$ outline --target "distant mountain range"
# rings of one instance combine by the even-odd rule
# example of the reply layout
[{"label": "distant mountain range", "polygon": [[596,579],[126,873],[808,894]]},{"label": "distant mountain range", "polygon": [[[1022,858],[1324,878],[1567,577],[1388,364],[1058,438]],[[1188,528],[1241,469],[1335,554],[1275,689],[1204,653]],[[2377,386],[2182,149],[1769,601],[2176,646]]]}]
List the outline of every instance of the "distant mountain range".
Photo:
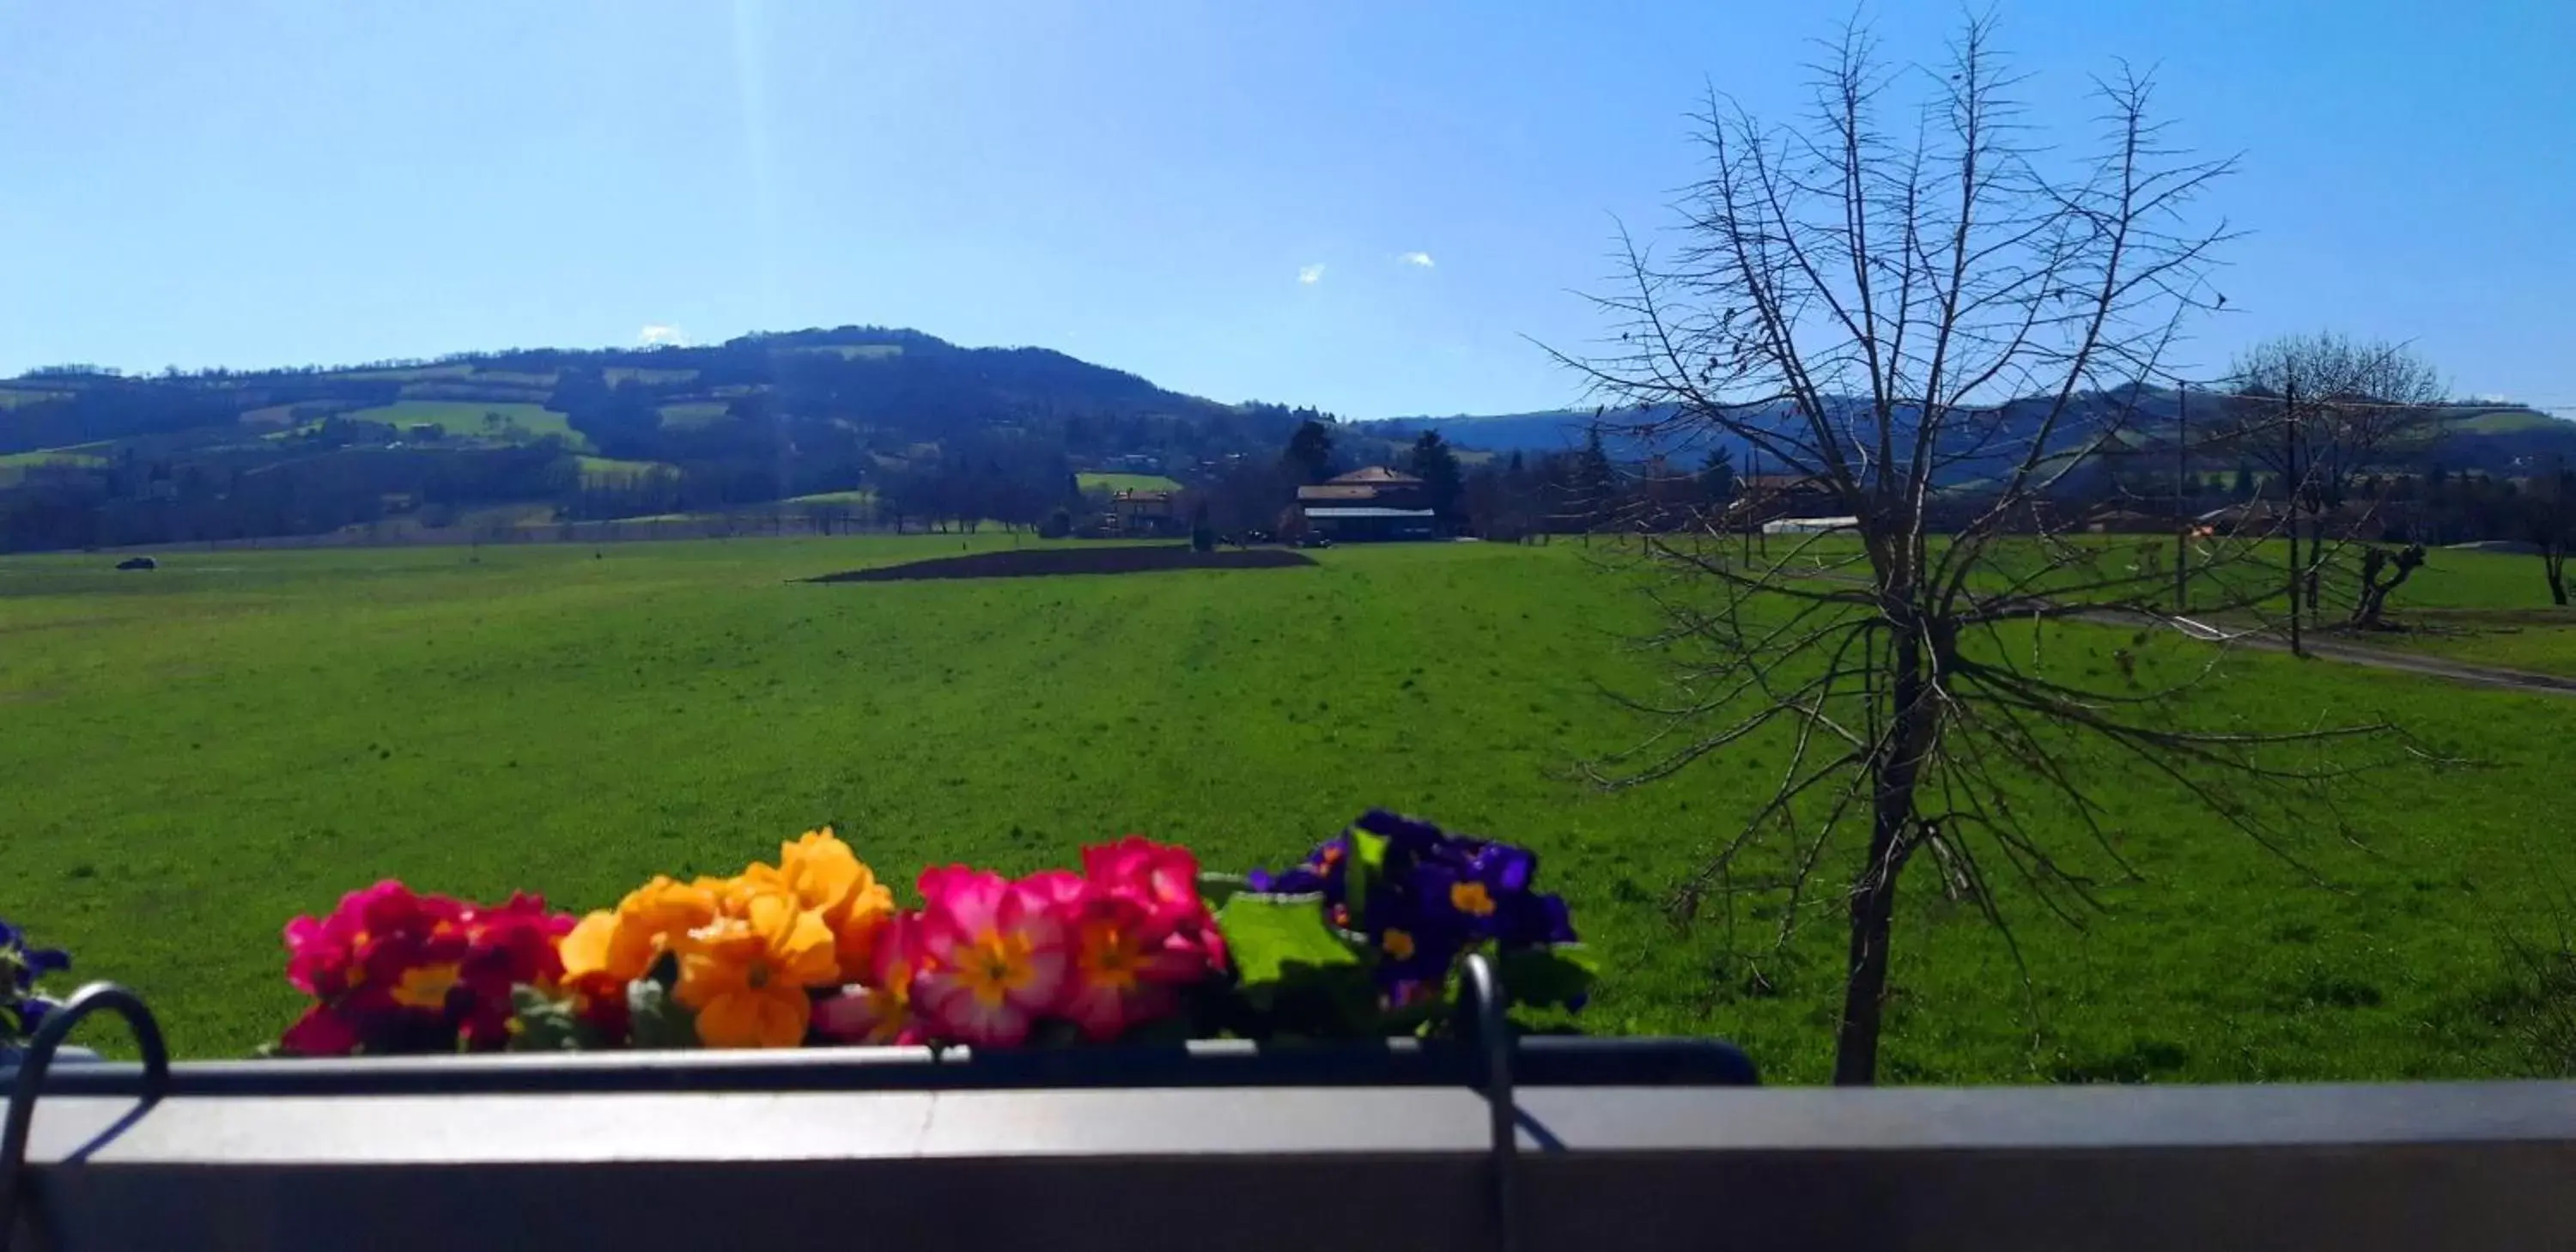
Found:
[{"label": "distant mountain range", "polygon": [[[1656,446],[1621,434],[1637,417],[1583,408],[1508,414],[1398,417],[1354,424],[1375,437],[1401,441],[1431,430],[1461,448],[1536,454],[1581,447],[1596,421],[1602,426],[1606,451],[1615,459],[1637,461],[1659,453],[1693,461],[1722,447],[1742,469],[1753,455],[1743,440],[1714,433],[1684,446]],[[2444,408],[2438,435],[2416,458],[2428,466],[2501,475],[2528,472],[2564,456],[2576,464],[2576,424],[2518,404],[2465,403]],[[2185,413],[2185,396],[2171,389],[2143,389],[2081,396],[2082,411],[2076,421],[2061,423],[2058,442],[2068,448],[2089,437],[2092,419],[2120,415],[2126,443],[2172,447],[2176,420]],[[2014,437],[2034,428],[2046,405],[2042,400],[2023,400],[2004,406],[1990,422],[1959,432],[1954,480],[1973,480],[2000,470],[2025,445]],[[2193,391],[2188,398],[2188,414],[2195,422],[2216,419],[2227,399],[2216,393]]]}]

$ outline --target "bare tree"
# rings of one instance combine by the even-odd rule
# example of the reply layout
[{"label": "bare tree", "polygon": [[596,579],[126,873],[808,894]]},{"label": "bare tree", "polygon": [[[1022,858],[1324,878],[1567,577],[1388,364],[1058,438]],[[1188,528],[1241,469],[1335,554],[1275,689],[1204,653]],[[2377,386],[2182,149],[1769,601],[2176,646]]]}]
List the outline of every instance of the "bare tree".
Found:
[{"label": "bare tree", "polygon": [[2223,431],[2243,457],[2268,470],[2282,497],[2289,620],[2295,630],[2302,609],[2314,616],[2325,609],[2327,573],[2341,567],[2354,570],[2346,626],[2363,629],[2379,625],[2387,598],[2424,559],[2420,543],[2391,549],[2373,541],[2384,529],[2387,484],[2438,437],[2442,384],[2433,366],[2403,344],[2357,341],[2331,332],[2273,337],[2238,357],[2230,373],[2237,387]]},{"label": "bare tree", "polygon": [[2553,604],[2565,608],[2570,602],[2565,570],[2569,547],[2576,542],[2576,507],[2571,507],[2571,496],[2576,496],[2576,474],[2567,469],[2562,456],[2550,476],[2535,483],[2533,496],[2526,505],[2526,525],[2543,563],[2544,576]]},{"label": "bare tree", "polygon": [[[1695,122],[1707,172],[1681,199],[1678,244],[1665,259],[1621,232],[1616,293],[1595,298],[1616,332],[1595,354],[1558,356],[1583,374],[1631,440],[1674,451],[1719,446],[1814,493],[1816,511],[1850,518],[1850,538],[1812,534],[1739,555],[1721,534],[1753,520],[1742,510],[1631,539],[1663,623],[1651,640],[1674,661],[1667,686],[1631,703],[1656,726],[1645,743],[1594,768],[1609,785],[1651,783],[1729,749],[1779,755],[1776,781],[1675,894],[1681,917],[1752,900],[1778,920],[1768,953],[1737,945],[1755,983],[1797,930],[1824,864],[1848,854],[1847,955],[1833,1075],[1838,1083],[1875,1081],[1898,881],[1919,852],[1939,862],[1944,889],[1974,902],[2018,952],[1987,875],[2007,865],[2051,913],[2077,921],[2092,898],[2062,844],[2068,834],[2120,862],[2070,746],[2107,745],[2125,773],[2164,779],[2285,856],[2296,801],[2357,764],[2307,755],[2381,726],[2260,728],[2200,715],[2185,697],[2224,650],[2158,628],[2226,639],[2176,606],[2162,537],[2142,544],[2091,537],[2059,493],[2104,459],[2157,437],[2167,359],[2188,316],[2223,301],[2203,280],[2227,228],[2191,225],[2193,204],[2232,164],[2178,153],[2149,115],[2150,82],[2122,67],[2094,84],[2103,142],[2094,160],[2070,161],[2036,142],[1985,19],[1973,19],[1938,67],[1889,69],[1857,27],[1824,48],[1811,117],[1774,128],[1713,92]],[[2261,594],[2229,573],[2257,550],[2249,535],[2194,533],[2206,549],[2191,588],[2196,613],[2253,612]],[[2134,632],[2108,678],[2047,661],[2049,639]]]}]

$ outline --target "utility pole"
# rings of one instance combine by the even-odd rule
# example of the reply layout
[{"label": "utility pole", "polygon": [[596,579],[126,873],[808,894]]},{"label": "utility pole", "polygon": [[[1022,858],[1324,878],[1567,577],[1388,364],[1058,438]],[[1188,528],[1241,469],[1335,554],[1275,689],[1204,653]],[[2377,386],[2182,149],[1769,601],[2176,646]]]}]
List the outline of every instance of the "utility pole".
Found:
[{"label": "utility pole", "polygon": [[2301,577],[2297,521],[2298,484],[2299,478],[2295,372],[2284,385],[2284,518],[2289,547],[2286,565],[2286,589],[2288,597],[2290,648],[2294,656],[2303,656],[2300,613]]},{"label": "utility pole", "polygon": [[2192,526],[2186,503],[2185,479],[2189,471],[2188,420],[2189,383],[2184,381],[2178,388],[2177,397],[2175,502],[2175,524],[2177,532],[2177,546],[2175,568],[2175,613],[2180,614],[2188,611],[2188,557]]}]

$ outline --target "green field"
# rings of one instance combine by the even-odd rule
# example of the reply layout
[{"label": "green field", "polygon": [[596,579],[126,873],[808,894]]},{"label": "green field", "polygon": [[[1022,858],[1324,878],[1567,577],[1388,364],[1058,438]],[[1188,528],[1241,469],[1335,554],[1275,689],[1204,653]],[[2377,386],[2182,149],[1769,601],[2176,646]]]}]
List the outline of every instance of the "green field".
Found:
[{"label": "green field", "polygon": [[879,359],[900,355],[903,350],[900,344],[824,344],[794,346],[776,350],[791,353],[824,354],[835,354],[846,360]]},{"label": "green field", "polygon": [[[107,464],[107,458],[102,454],[72,449],[42,449],[26,452],[0,454],[0,467],[27,467],[49,465],[94,466]],[[82,445],[86,447],[96,447],[101,445]]]},{"label": "green field", "polygon": [[[29,469],[50,466],[93,468],[108,464],[107,456],[75,448],[47,449],[16,453],[0,454],[0,486],[18,482]],[[98,447],[102,445],[82,445],[81,447]]]},{"label": "green field", "polygon": [[695,369],[671,369],[640,367],[606,367],[601,372],[603,381],[612,387],[624,382],[632,381],[654,386],[684,384],[696,378],[699,371]]},{"label": "green field", "polygon": [[2576,677],[2576,608],[2554,606],[2549,599],[2539,556],[2441,549],[2430,552],[2427,562],[2392,599],[2391,618],[2402,630],[2359,637],[2351,642],[2475,663]]},{"label": "green field", "polygon": [[609,483],[628,480],[661,471],[673,471],[674,467],[664,462],[616,459],[582,454],[575,458],[585,484]]},{"label": "green field", "polygon": [[804,505],[844,505],[856,507],[868,506],[875,501],[875,492],[871,489],[862,488],[849,490],[814,493],[788,498],[781,503],[789,506]]},{"label": "green field", "polygon": [[533,440],[555,435],[575,447],[585,446],[584,438],[569,427],[567,415],[535,403],[504,402],[404,400],[397,403],[356,410],[344,415],[353,420],[384,423],[399,426],[424,423],[441,425],[451,437],[482,437],[487,431],[486,414],[498,414],[525,439]]},{"label": "green field", "polygon": [[707,425],[725,418],[728,412],[728,403],[721,401],[684,401],[658,406],[662,426],[670,427],[687,427]]},{"label": "green field", "polygon": [[1171,478],[1161,475],[1103,472],[1084,472],[1076,474],[1077,484],[1082,490],[1133,491],[1178,491],[1183,485]]},{"label": "green field", "polygon": [[[271,1037],[294,1013],[277,938],[284,920],[383,876],[482,897],[528,887],[575,908],[603,905],[650,873],[729,872],[803,828],[829,819],[898,882],[925,863],[970,860],[1018,871],[1067,860],[1081,842],[1137,830],[1195,845],[1215,869],[1282,863],[1374,803],[1531,844],[1610,970],[1588,1019],[1599,1032],[1721,1034],[1742,1041],[1777,1080],[1825,1076],[1841,949],[1828,887],[1806,937],[1759,996],[1725,973],[1722,926],[1675,930],[1660,907],[1671,884],[1765,792],[1782,745],[1759,739],[1657,787],[1605,794],[1578,780],[1572,763],[1633,742],[1642,729],[1597,689],[1645,690],[1652,671],[1620,641],[1648,620],[1623,576],[1595,569],[1579,544],[1335,548],[1313,569],[812,586],[787,579],[1012,541],[939,537],[163,554],[156,573],[116,574],[99,555],[0,559],[0,913],[76,950],[81,973],[141,987],[186,1055],[238,1054]],[[2058,849],[2103,903],[2080,930],[2047,917],[2009,880],[1998,889],[2032,980],[2027,997],[2005,943],[1919,866],[1901,908],[1886,1075],[1902,1080],[2403,1078],[2537,1073],[2566,1063],[2528,1048],[2496,939],[2550,926],[2576,780],[2559,747],[2576,703],[2247,653],[2196,698],[2264,725],[2386,713],[2473,767],[2359,782],[2346,804],[2367,846],[2315,829],[2291,843],[2316,879],[2098,753],[2077,756],[2131,877],[2034,796],[2024,815],[2068,833]],[[2142,653],[2147,669],[2197,663],[2199,645],[2079,624],[2050,635],[2052,662],[2106,674],[2116,651]]]}]

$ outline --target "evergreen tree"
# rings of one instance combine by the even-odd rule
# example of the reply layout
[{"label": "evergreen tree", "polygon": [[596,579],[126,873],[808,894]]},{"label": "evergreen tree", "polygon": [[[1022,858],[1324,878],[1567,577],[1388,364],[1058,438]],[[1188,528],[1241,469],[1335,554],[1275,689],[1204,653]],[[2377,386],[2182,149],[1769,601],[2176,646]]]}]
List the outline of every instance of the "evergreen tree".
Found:
[{"label": "evergreen tree", "polygon": [[1735,481],[1731,450],[1722,446],[1709,451],[1699,476],[1702,497],[1705,504],[1713,511],[1722,512],[1731,505],[1735,497]]},{"label": "evergreen tree", "polygon": [[1456,516],[1462,488],[1461,471],[1455,455],[1436,431],[1425,431],[1414,443],[1409,460],[1409,472],[1424,481],[1424,490],[1431,506],[1444,523],[1452,521]]},{"label": "evergreen tree", "polygon": [[1597,528],[1616,516],[1617,490],[1616,476],[1603,443],[1598,423],[1588,428],[1586,444],[1577,456],[1573,475],[1574,511],[1586,524],[1587,529]]},{"label": "evergreen tree", "polygon": [[1333,442],[1330,428],[1320,421],[1310,419],[1301,423],[1290,439],[1282,456],[1283,464],[1297,481],[1303,484],[1322,483],[1331,477]]}]

